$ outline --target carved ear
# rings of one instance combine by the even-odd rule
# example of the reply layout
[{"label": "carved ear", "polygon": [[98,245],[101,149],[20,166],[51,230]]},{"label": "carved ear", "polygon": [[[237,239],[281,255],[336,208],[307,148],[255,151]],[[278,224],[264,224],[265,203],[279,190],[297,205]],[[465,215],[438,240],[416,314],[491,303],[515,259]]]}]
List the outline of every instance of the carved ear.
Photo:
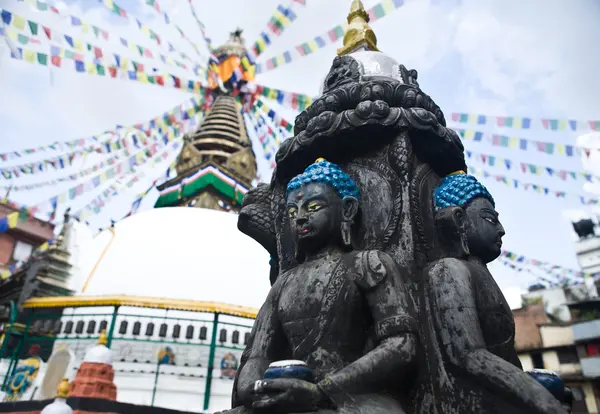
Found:
[{"label": "carved ear", "polygon": [[442,250],[448,255],[455,257],[460,257],[468,254],[468,249],[466,233],[466,215],[463,209],[457,206],[443,208],[436,213],[435,218],[435,222],[437,237],[441,245]]},{"label": "carved ear", "polygon": [[342,212],[343,220],[352,222],[358,213],[359,205],[357,198],[351,196],[347,196],[342,199]]}]

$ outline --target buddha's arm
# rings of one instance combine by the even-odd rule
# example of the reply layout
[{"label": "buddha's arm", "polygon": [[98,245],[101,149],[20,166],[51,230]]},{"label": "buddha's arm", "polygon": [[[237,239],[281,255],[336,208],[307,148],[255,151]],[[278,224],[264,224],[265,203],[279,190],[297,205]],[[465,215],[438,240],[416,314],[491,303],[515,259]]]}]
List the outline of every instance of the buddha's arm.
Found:
[{"label": "buddha's arm", "polygon": [[277,306],[279,290],[277,283],[271,289],[265,302],[258,313],[252,329],[249,342],[243,356],[243,365],[237,373],[233,404],[234,408],[243,404],[250,409],[252,403],[253,390],[255,381],[262,379],[265,372],[271,362],[284,358],[285,349],[288,349],[286,340],[277,316]]},{"label": "buddha's arm", "polygon": [[373,317],[378,346],[367,354],[340,370],[327,377],[318,384],[322,391],[332,400],[337,403],[346,400],[349,394],[379,391],[392,384],[397,386],[399,376],[410,375],[415,360],[417,343],[416,322],[410,314],[407,295],[396,274],[396,267],[391,258],[382,252],[372,251],[359,254],[356,262],[357,276],[356,283],[363,290]]},{"label": "buddha's arm", "polygon": [[462,262],[454,259],[443,259],[434,265],[428,272],[430,290],[428,296],[431,303],[431,312],[441,349],[450,363],[460,370],[465,370],[474,377],[483,386],[500,393],[504,393],[507,399],[519,399],[534,413],[563,413],[558,401],[530,377],[510,362],[495,355],[487,350],[480,327],[479,316],[470,282],[470,272]]}]

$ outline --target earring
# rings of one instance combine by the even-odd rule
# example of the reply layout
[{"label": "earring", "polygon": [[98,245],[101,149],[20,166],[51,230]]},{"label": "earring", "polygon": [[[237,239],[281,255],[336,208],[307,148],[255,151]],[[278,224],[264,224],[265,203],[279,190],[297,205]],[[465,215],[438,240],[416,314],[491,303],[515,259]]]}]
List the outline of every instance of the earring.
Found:
[{"label": "earring", "polygon": [[341,224],[341,232],[342,242],[345,247],[350,248],[352,247],[352,242],[351,227],[352,223],[353,222],[344,220]]}]

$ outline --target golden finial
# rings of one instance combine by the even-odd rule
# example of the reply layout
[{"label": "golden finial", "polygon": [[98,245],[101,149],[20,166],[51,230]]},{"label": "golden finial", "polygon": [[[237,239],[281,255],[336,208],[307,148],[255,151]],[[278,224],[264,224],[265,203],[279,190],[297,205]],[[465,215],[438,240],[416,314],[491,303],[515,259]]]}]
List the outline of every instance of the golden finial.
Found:
[{"label": "golden finial", "polygon": [[457,175],[466,174],[466,172],[462,170],[458,170],[453,172],[449,174],[448,175],[448,176]]},{"label": "golden finial", "polygon": [[377,38],[368,23],[370,19],[368,14],[365,10],[361,0],[352,0],[350,11],[347,18],[348,24],[349,24],[343,39],[343,47],[338,50],[338,55],[340,56],[348,54],[356,50],[360,47],[372,51],[378,51],[377,46]]},{"label": "golden finial", "polygon": [[67,378],[63,378],[60,383],[58,389],[56,396],[56,398],[61,398],[65,399],[68,398],[69,394],[69,382]]},{"label": "golden finial", "polygon": [[98,341],[98,345],[105,345],[106,347],[107,343],[108,343],[106,330],[102,330],[99,337]]},{"label": "golden finial", "polygon": [[325,159],[321,157],[320,157],[316,159],[315,164],[320,162],[325,161]]}]

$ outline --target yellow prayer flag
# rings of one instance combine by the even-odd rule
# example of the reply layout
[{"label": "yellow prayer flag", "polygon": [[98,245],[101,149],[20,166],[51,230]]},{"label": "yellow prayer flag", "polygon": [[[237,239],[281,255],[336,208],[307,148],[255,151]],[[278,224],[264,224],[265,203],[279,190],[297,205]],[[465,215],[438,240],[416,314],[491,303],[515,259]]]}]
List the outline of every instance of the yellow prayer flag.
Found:
[{"label": "yellow prayer flag", "polygon": [[144,83],[148,83],[148,78],[146,73],[144,72],[137,72],[137,77],[138,81]]},{"label": "yellow prayer flag", "polygon": [[509,148],[517,148],[519,144],[519,138],[517,137],[510,137],[509,140],[508,144]]},{"label": "yellow prayer flag", "polygon": [[478,119],[478,115],[476,114],[468,114],[468,123],[471,124],[476,124]]},{"label": "yellow prayer flag", "polygon": [[395,9],[394,5],[393,0],[383,0],[381,3],[386,15],[388,14]]},{"label": "yellow prayer flag", "polygon": [[83,51],[83,41],[80,39],[73,39],[73,46],[75,50],[79,51]]},{"label": "yellow prayer flag", "polygon": [[36,54],[34,51],[25,49],[23,51],[23,58],[26,62],[31,63],[35,63],[36,58]]},{"label": "yellow prayer flag", "polygon": [[144,154],[142,152],[138,152],[136,155],[136,164],[139,165],[143,163],[145,159]]},{"label": "yellow prayer flag", "polygon": [[515,117],[514,119],[513,117],[512,128],[521,129],[522,127],[522,123],[523,119],[521,118]]},{"label": "yellow prayer flag", "polygon": [[[269,98],[275,100],[277,99],[278,95],[277,90],[273,89],[271,89],[269,93],[268,99]],[[268,106],[266,105],[262,105],[265,107],[265,111],[268,112],[269,110]]]},{"label": "yellow prayer flag", "polygon": [[13,14],[12,25],[14,27],[20,30],[24,30],[26,22],[26,21],[23,17]]},{"label": "yellow prayer flag", "polygon": [[90,28],[89,24],[85,23],[82,23],[81,28],[82,33],[86,34],[89,33],[89,28]]},{"label": "yellow prayer flag", "polygon": [[567,125],[567,120],[562,119],[564,120],[559,120],[559,130],[561,130],[561,131],[566,129]]},{"label": "yellow prayer flag", "polygon": [[8,225],[9,229],[15,228],[17,226],[18,222],[19,212],[14,212],[7,215],[7,217]]},{"label": "yellow prayer flag", "polygon": [[9,39],[14,40],[16,41],[18,38],[18,34],[17,32],[7,28],[6,31]]},{"label": "yellow prayer flag", "polygon": [[112,9],[114,6],[114,4],[112,0],[104,0],[104,2],[105,6]]},{"label": "yellow prayer flag", "polygon": [[150,30],[147,26],[143,25],[141,27],[142,32],[147,35],[150,35]]},{"label": "yellow prayer flag", "polygon": [[313,52],[319,49],[319,47],[317,43],[316,43],[314,39],[311,39],[311,40],[307,42],[311,51]]},{"label": "yellow prayer flag", "polygon": [[0,273],[0,278],[3,280],[7,279],[11,274],[12,273],[8,270],[5,270]]},{"label": "yellow prayer flag", "polygon": [[463,137],[464,139],[473,140],[475,135],[475,131],[473,130],[465,130],[464,133]]},{"label": "yellow prayer flag", "polygon": [[122,58],[121,61],[121,69],[126,71],[127,69],[128,71],[129,64],[129,60],[126,58]]},{"label": "yellow prayer flag", "polygon": [[47,242],[45,242],[37,249],[41,252],[46,251],[49,247],[49,243]]},{"label": "yellow prayer flag", "polygon": [[96,65],[92,63],[88,62],[85,62],[85,68],[87,73],[92,75],[96,73]]}]

